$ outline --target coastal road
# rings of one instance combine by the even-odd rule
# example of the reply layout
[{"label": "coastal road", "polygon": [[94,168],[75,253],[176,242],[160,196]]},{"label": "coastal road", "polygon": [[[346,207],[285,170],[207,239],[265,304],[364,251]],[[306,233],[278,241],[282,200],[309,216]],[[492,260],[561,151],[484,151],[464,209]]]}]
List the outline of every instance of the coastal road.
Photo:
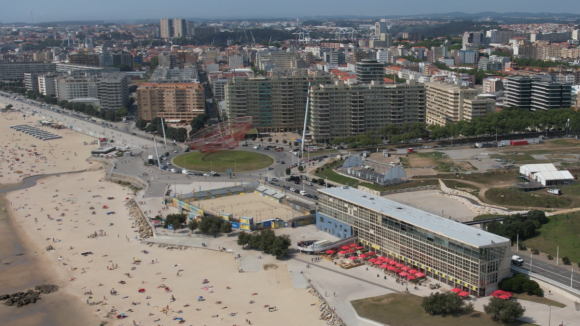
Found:
[{"label": "coastal road", "polygon": [[[580,290],[580,275],[578,272],[579,268],[575,268],[573,275],[571,271],[553,264],[549,263],[536,259],[532,259],[528,252],[525,252],[525,255],[519,255],[524,261],[523,268],[529,271],[531,268],[531,271],[538,274],[550,279],[568,286],[570,286],[572,280],[572,288]],[[518,254],[517,252],[514,254]]]}]

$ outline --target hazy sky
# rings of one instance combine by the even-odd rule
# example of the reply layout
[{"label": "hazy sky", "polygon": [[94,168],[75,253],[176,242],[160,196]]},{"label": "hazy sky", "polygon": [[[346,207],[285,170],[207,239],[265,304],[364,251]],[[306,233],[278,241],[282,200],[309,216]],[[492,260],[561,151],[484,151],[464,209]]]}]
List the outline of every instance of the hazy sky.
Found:
[{"label": "hazy sky", "polygon": [[580,7],[577,0],[556,0],[555,2],[542,0],[488,0],[484,1],[458,0],[435,1],[431,0],[367,0],[363,1],[343,0],[292,0],[280,1],[258,0],[217,0],[211,1],[187,0],[22,0],[2,0],[0,4],[0,21],[4,23],[17,22],[30,22],[32,10],[34,22],[89,19],[150,19],[155,20],[162,17],[195,18],[236,18],[287,17],[291,18],[320,15],[364,15],[369,16],[441,13],[458,11],[473,13],[486,11],[507,12],[523,11],[564,13],[580,13]]}]

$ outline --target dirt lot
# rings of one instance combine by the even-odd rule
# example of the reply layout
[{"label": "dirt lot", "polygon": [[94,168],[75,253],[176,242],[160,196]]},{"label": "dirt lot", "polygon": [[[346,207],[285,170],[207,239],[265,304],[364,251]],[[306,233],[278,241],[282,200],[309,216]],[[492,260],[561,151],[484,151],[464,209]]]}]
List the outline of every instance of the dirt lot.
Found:
[{"label": "dirt lot", "polygon": [[247,194],[243,195],[237,195],[201,201],[201,208],[216,215],[220,213],[230,213],[237,217],[253,217],[255,222],[276,218],[284,220],[288,220],[295,216],[300,216],[304,214],[296,210],[293,216],[293,210],[288,206],[280,204],[273,200],[268,199],[258,194]]}]

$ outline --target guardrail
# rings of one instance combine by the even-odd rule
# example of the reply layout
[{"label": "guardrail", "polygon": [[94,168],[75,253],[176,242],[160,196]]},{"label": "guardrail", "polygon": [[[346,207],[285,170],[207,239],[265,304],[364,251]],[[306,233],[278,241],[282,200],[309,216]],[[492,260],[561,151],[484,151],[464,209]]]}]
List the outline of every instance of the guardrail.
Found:
[{"label": "guardrail", "polygon": [[546,283],[550,284],[568,292],[577,296],[580,297],[580,290],[571,287],[559,282],[557,282],[551,279],[546,277],[522,268],[513,265],[512,264],[511,269],[519,273],[524,274],[537,279]]}]

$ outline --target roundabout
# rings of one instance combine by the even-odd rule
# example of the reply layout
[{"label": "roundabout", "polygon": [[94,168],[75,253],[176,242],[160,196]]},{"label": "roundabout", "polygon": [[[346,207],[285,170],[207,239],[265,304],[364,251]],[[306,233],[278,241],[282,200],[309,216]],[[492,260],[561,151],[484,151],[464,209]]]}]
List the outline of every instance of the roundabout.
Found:
[{"label": "roundabout", "polygon": [[209,172],[213,171],[223,173],[230,169],[235,173],[246,172],[258,170],[268,167],[274,163],[274,159],[267,155],[248,151],[228,150],[213,152],[214,153],[191,152],[177,156],[172,160],[172,164],[180,168],[196,171],[205,172]]}]

